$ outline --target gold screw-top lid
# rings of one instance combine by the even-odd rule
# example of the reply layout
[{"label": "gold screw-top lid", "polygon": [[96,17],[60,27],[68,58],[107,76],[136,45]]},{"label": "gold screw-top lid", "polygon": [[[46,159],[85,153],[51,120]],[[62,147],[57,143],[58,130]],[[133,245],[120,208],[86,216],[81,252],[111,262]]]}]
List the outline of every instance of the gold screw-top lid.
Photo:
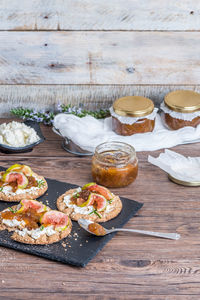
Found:
[{"label": "gold screw-top lid", "polygon": [[200,186],[200,182],[196,181],[184,181],[176,178],[169,174],[168,173],[168,178],[172,181],[178,184],[186,186]]},{"label": "gold screw-top lid", "polygon": [[179,90],[171,92],[170,93],[166,95],[164,101],[167,106],[174,111],[178,112],[187,113],[191,113],[200,110],[200,94],[196,92],[188,90]]},{"label": "gold screw-top lid", "polygon": [[113,107],[114,111],[119,115],[123,116],[140,117],[145,116],[153,112],[154,108],[154,106],[153,102],[149,99],[144,97],[138,96],[126,96],[128,97],[123,97],[118,99],[114,102]]}]

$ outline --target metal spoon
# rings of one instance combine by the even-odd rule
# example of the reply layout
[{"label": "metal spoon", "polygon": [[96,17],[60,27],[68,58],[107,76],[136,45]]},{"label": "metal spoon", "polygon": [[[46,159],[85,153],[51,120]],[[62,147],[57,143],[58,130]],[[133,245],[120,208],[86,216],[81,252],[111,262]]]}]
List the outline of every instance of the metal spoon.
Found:
[{"label": "metal spoon", "polygon": [[[106,235],[113,232],[118,231],[132,232],[141,234],[146,235],[152,236],[169,239],[178,240],[180,237],[180,235],[176,233],[164,233],[148,231],[141,230],[129,229],[117,228],[111,229],[109,230],[105,228],[101,225],[104,229],[106,233],[104,234]],[[83,219],[79,219],[78,222],[81,227],[90,233],[94,235],[96,235],[88,229],[88,225],[95,222],[93,222],[89,220]]]}]

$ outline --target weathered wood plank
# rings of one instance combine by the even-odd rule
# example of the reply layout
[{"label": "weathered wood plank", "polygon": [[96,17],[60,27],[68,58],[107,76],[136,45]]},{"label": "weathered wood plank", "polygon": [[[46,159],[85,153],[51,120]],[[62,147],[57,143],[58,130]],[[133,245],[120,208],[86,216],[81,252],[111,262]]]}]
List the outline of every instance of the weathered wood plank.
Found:
[{"label": "weathered wood plank", "polygon": [[181,84],[199,84],[200,78],[200,54],[196,49],[200,48],[199,32],[91,32],[0,32],[0,84]]},{"label": "weathered wood plank", "polygon": [[[70,300],[73,294],[77,300],[79,295],[91,296],[86,299],[118,299],[117,294],[127,300],[126,295],[132,295],[136,297],[137,295],[146,296],[149,300],[148,295],[188,295],[198,295],[199,290],[198,286],[199,282],[199,268],[187,260],[178,262],[156,261],[141,261],[141,263],[133,260],[129,268],[125,264],[126,262],[122,259],[115,264],[115,260],[110,259],[106,259],[102,257],[102,261],[99,260],[91,269],[80,270],[64,267],[56,266],[50,263],[45,265],[38,262],[34,266],[35,274],[31,273],[31,267],[26,271],[26,280],[22,283],[21,276],[25,274],[25,271],[19,271],[14,274],[12,266],[8,266],[7,275],[4,280],[5,284],[2,287],[2,293],[9,295],[16,293],[18,299],[28,299],[21,295],[31,294],[42,295],[54,294],[54,300],[56,295],[60,300],[60,296],[68,295]],[[81,284],[77,284],[77,276],[80,278]],[[171,298],[159,298],[162,299],[173,299]],[[196,264],[200,263],[197,259]],[[107,297],[111,294],[112,298]],[[102,297],[94,298],[101,295]],[[108,267],[104,269],[104,265]],[[120,279],[120,282],[116,281]],[[104,294],[106,298],[103,298]]]},{"label": "weathered wood plank", "polygon": [[59,103],[64,104],[69,104],[77,106],[80,105],[88,109],[108,108],[119,97],[130,95],[138,95],[148,97],[154,101],[155,105],[159,106],[159,105],[163,100],[165,95],[171,91],[179,89],[188,89],[200,92],[200,86],[198,85],[144,85],[49,85],[0,85],[0,117],[10,116],[10,109],[19,107],[21,106],[25,108],[32,108],[38,110],[56,110]]},{"label": "weathered wood plank", "polygon": [[200,30],[200,22],[199,15],[200,5],[199,1],[193,0],[185,0],[181,2],[177,0],[162,1],[162,5],[158,0],[145,0],[141,1],[133,0],[127,0],[125,6],[123,0],[108,1],[104,0],[99,1],[97,0],[77,0],[73,1],[67,0],[34,0],[24,1],[21,4],[16,0],[9,1],[5,0],[0,0],[0,30]]}]

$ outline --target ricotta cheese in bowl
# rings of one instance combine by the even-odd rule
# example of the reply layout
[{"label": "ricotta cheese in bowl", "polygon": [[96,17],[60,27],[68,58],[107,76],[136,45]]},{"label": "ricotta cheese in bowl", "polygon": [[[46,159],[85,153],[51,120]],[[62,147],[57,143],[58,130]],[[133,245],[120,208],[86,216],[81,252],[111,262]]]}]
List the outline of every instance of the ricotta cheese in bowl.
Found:
[{"label": "ricotta cheese in bowl", "polygon": [[13,121],[9,123],[4,123],[0,125],[0,144],[12,147],[24,147],[37,142],[41,139],[40,138],[36,132],[32,127],[26,125],[26,124],[19,122]]},{"label": "ricotta cheese in bowl", "polygon": [[43,142],[44,142],[45,138],[42,133],[40,126],[37,122],[31,120],[27,120],[23,122],[19,122],[13,121],[8,123],[4,123],[0,125],[0,151],[4,152],[5,153],[21,153],[25,152],[30,151],[36,146]]}]

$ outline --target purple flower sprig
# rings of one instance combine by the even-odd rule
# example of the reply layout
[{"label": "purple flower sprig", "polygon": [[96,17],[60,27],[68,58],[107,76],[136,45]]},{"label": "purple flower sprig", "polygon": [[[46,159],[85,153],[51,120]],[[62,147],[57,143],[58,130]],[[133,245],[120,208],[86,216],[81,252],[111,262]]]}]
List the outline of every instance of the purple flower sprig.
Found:
[{"label": "purple flower sprig", "polygon": [[55,114],[52,112],[46,112],[40,111],[42,112],[37,112],[36,110],[30,109],[25,109],[21,107],[13,109],[12,108],[10,112],[14,115],[25,120],[30,120],[35,121],[39,123],[43,123],[46,125],[52,125]]},{"label": "purple flower sprig", "polygon": [[110,113],[108,109],[101,109],[94,111],[84,109],[80,107],[73,106],[73,107],[69,104],[70,105],[58,104],[57,108],[58,110],[58,112],[73,114],[79,117],[85,117],[86,115],[90,115],[98,119],[102,119],[107,117],[110,116]]},{"label": "purple flower sprig", "polygon": [[106,118],[110,115],[109,110],[105,109],[100,109],[96,111],[92,111],[84,109],[80,107],[73,106],[73,107],[70,105],[58,104],[56,112],[46,111],[48,112],[42,111],[37,111],[34,109],[26,109],[21,107],[12,109],[9,111],[14,115],[25,120],[30,120],[35,121],[39,123],[43,123],[46,125],[52,125],[54,118],[57,113],[62,113],[73,114],[81,118],[87,115],[90,115],[98,119]]}]

